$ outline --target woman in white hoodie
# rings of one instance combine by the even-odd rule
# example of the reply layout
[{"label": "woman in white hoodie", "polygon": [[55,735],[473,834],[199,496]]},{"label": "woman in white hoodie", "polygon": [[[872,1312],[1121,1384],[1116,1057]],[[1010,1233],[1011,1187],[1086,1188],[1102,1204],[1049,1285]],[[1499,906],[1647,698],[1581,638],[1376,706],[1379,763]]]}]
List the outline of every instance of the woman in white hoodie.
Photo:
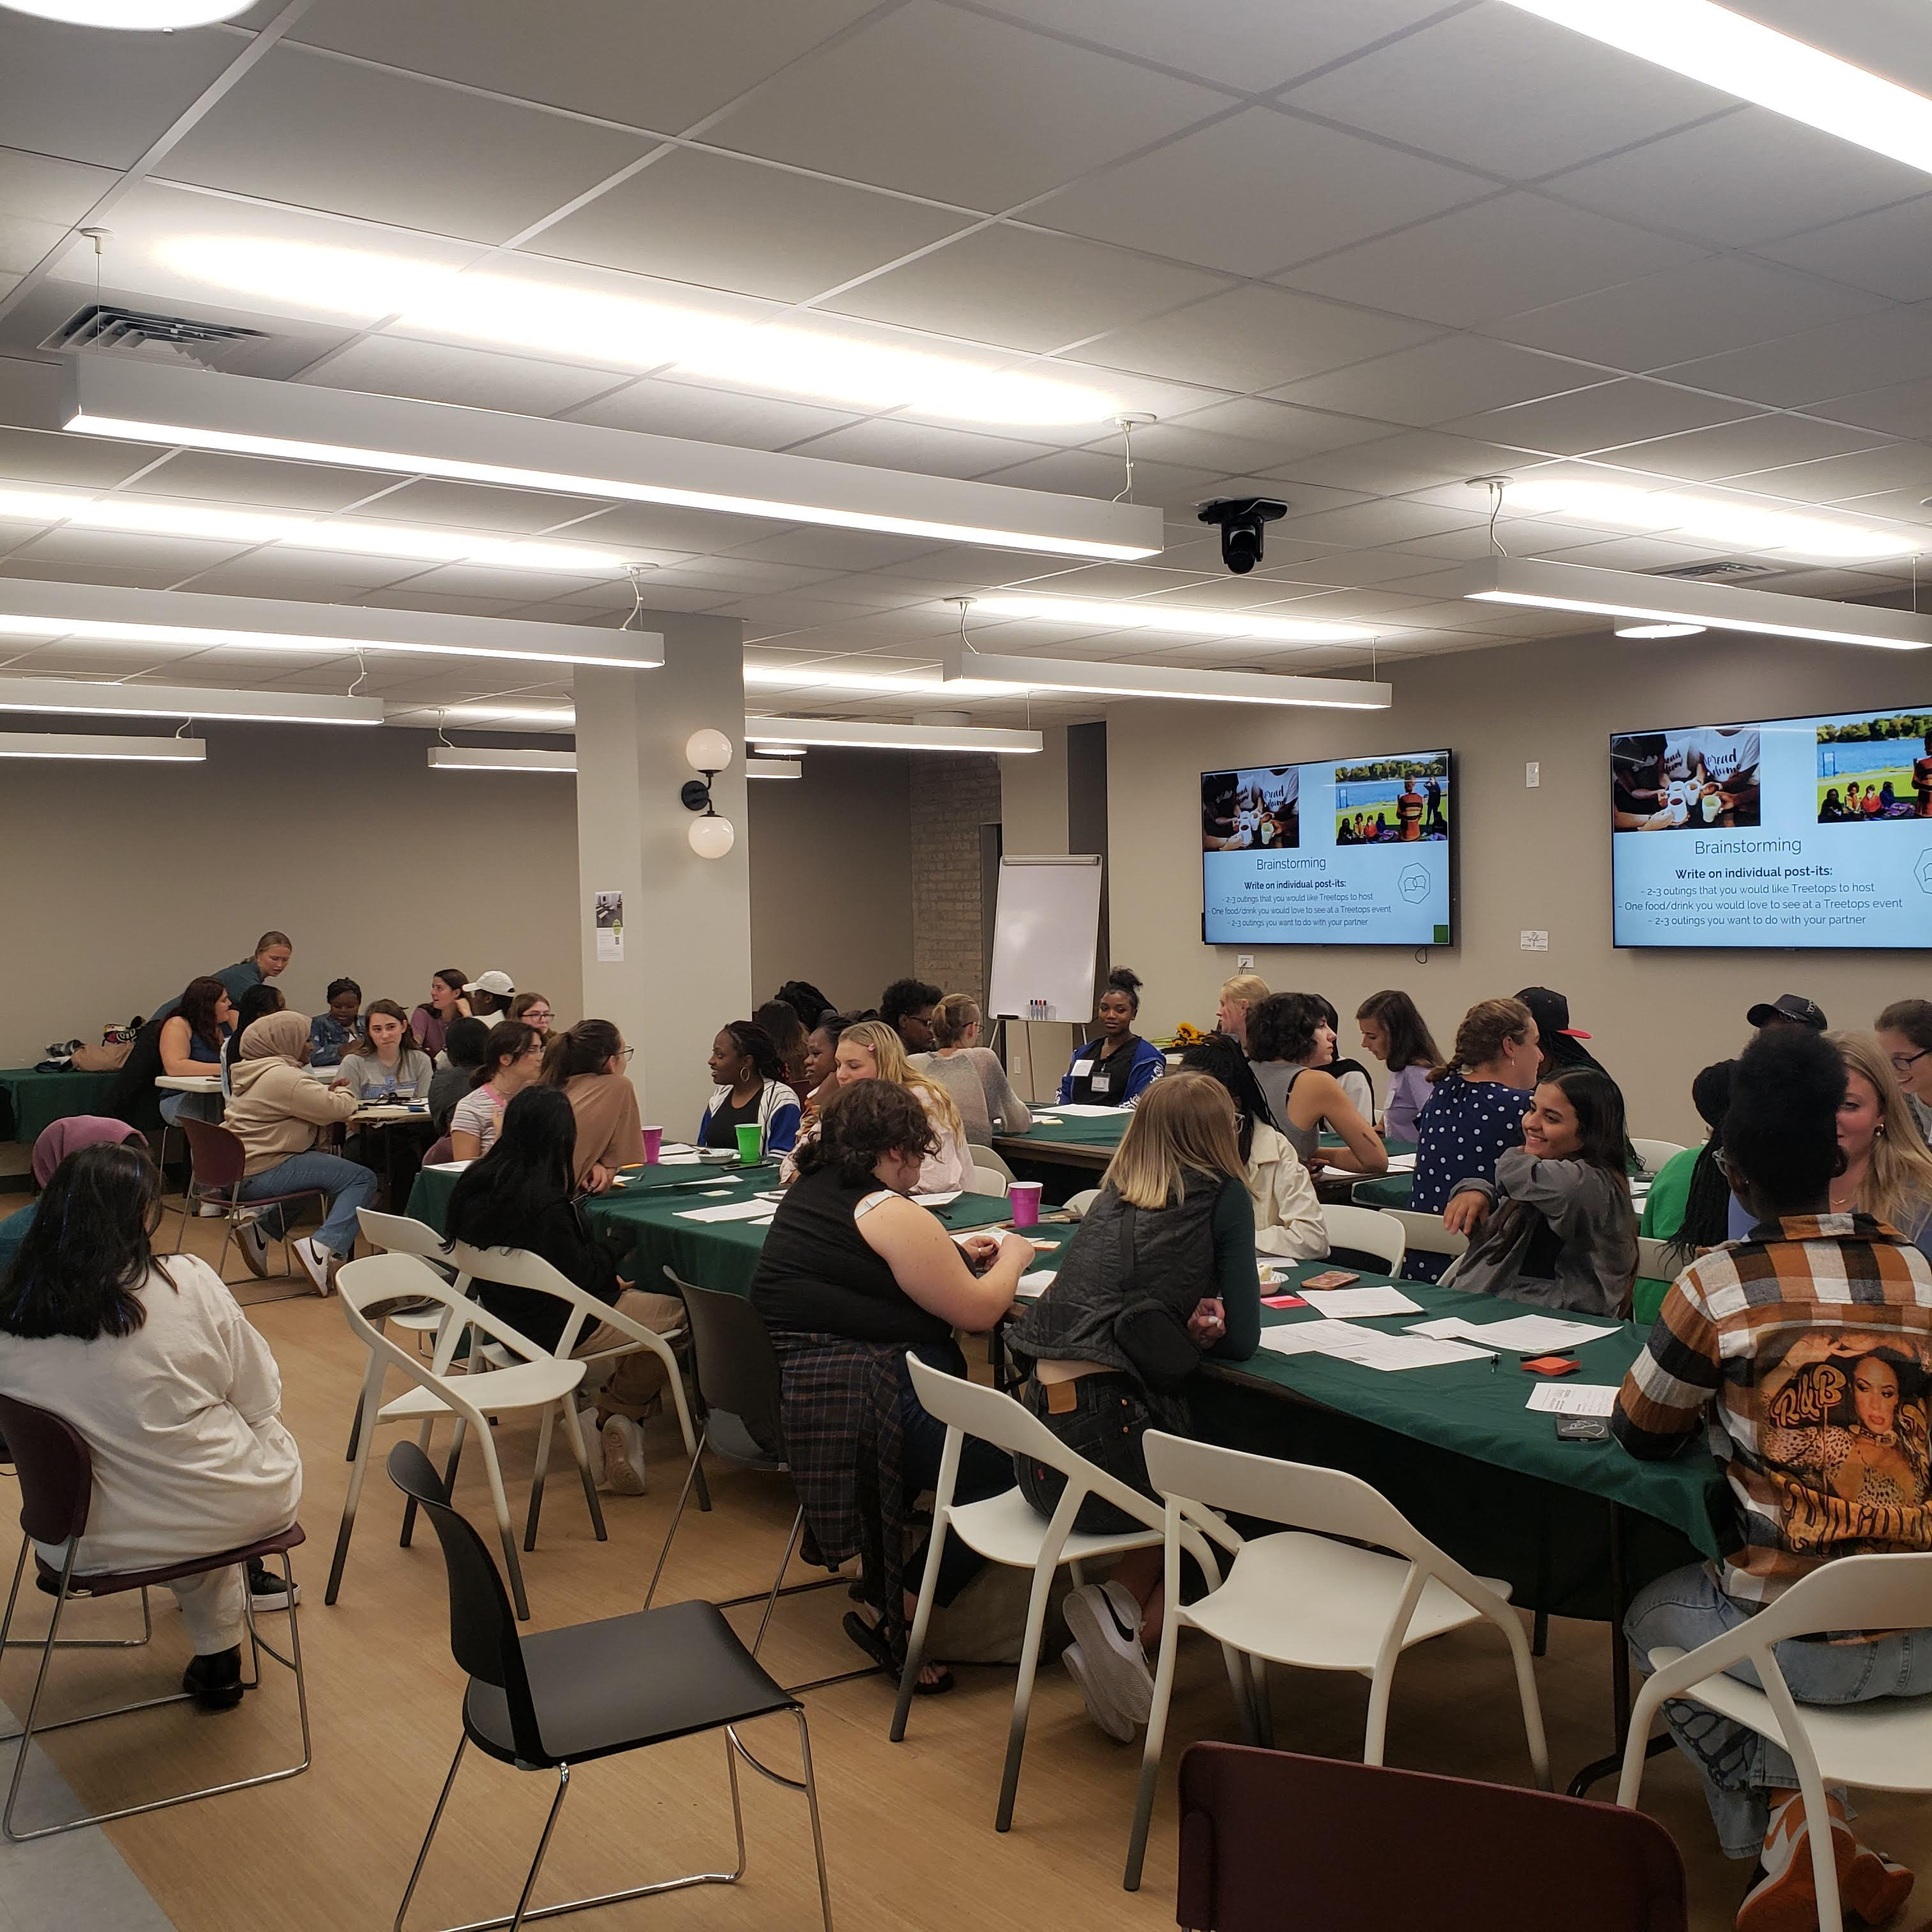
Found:
[{"label": "woman in white hoodie", "polygon": [[1312,1178],[1292,1144],[1271,1122],[1267,1102],[1245,1054],[1232,1036],[1216,1035],[1183,1051],[1183,1069],[1205,1074],[1224,1088],[1233,1101],[1237,1114],[1238,1138],[1252,1205],[1257,1253],[1299,1261],[1323,1258],[1330,1252],[1326,1227]]},{"label": "woman in white hoodie", "polygon": [[[358,1103],[348,1089],[325,1085],[303,1071],[311,1046],[305,1018],[286,1011],[266,1015],[248,1027],[230,1077],[232,1091],[222,1124],[242,1141],[248,1158],[238,1194],[243,1201],[307,1191],[321,1194],[328,1203],[326,1216],[315,1234],[292,1243],[295,1254],[321,1293],[331,1293],[334,1267],[353,1254],[359,1208],[374,1202],[378,1179],[371,1169],[317,1148],[322,1131],[348,1119]],[[285,1215],[286,1210],[271,1209],[241,1230],[244,1259],[258,1276],[268,1273],[267,1215]]]}]

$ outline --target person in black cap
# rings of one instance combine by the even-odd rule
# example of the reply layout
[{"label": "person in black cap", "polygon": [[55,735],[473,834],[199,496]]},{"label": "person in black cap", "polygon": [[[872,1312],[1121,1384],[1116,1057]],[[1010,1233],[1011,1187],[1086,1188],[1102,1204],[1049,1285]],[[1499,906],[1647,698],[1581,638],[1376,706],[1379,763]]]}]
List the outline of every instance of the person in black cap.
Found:
[{"label": "person in black cap", "polygon": [[1802,1027],[1822,1034],[1828,1026],[1822,1010],[1810,999],[1799,994],[1788,993],[1779,996],[1774,1001],[1754,1004],[1747,1013],[1748,1023],[1760,1030],[1786,1026]]},{"label": "person in black cap", "polygon": [[1532,986],[1520,992],[1514,997],[1529,1010],[1536,1020],[1543,1055],[1539,1078],[1546,1080],[1556,1072],[1572,1067],[1594,1067],[1607,1072],[1582,1043],[1592,1036],[1571,1025],[1568,997],[1547,988]]}]

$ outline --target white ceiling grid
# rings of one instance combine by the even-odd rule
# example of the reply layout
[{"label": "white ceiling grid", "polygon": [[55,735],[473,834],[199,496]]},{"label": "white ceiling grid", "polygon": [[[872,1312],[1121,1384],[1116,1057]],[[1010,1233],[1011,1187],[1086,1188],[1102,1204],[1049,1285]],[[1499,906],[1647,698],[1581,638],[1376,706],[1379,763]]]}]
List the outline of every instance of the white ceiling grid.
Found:
[{"label": "white ceiling grid", "polygon": [[[1,31],[0,484],[568,538],[650,562],[649,602],[746,620],[754,668],[931,676],[956,619],[938,599],[993,586],[1363,622],[1383,661],[1548,633],[1550,616],[1450,599],[1455,566],[1488,549],[1488,500],[1465,479],[1495,471],[1660,480],[1916,525],[1932,485],[1932,181],[1489,0],[266,0],[232,27],[158,36],[89,33],[6,14]],[[1118,431],[953,422],[760,392],[758,370],[699,381],[587,345],[580,357],[508,351],[189,281],[160,251],[187,235],[314,244],[615,292],[1071,377],[1160,421],[1136,436],[1136,494],[1168,512],[1168,550],[1144,564],[1081,566],[669,508],[88,442],[47,433],[46,334],[94,293],[90,216],[113,230],[99,284],[109,299],[238,321],[269,332],[224,366],[259,374],[1107,497],[1124,480]],[[622,580],[0,520],[0,573],[611,624],[631,602]],[[0,649],[8,671],[343,688],[354,663],[30,641]],[[1297,670],[1359,667],[1364,648],[1195,640],[986,618],[989,649]],[[405,705],[562,706],[569,687],[498,665],[387,659],[362,687]],[[1509,512],[1496,531],[1513,553],[1653,570],[1710,559],[1712,546]],[[1246,491],[1288,501],[1252,578],[1227,578],[1194,503]],[[1868,597],[1897,590],[1904,567],[1782,560],[1781,587]],[[891,694],[760,683],[761,710],[903,716]],[[986,722],[1013,722],[1030,707],[1014,698],[969,700]],[[1091,715],[1091,699],[1034,701],[1034,717]],[[1790,0],[1746,0],[1772,25],[1794,25]]]}]

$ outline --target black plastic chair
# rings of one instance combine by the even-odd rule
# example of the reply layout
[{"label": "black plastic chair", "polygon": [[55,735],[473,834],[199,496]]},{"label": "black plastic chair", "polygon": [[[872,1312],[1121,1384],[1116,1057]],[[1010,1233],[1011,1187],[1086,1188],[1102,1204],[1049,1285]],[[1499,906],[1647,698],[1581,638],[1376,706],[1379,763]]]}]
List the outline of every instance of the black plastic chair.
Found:
[{"label": "black plastic chair", "polygon": [[[789,1478],[782,1420],[782,1374],[767,1328],[744,1296],[700,1287],[683,1280],[667,1264],[663,1274],[685,1302],[690,1333],[693,1377],[704,1415],[691,1465],[645,1599],[646,1609],[652,1602],[694,1483],[702,1489],[701,1459],[706,1447],[739,1466]],[[836,1574],[785,1588],[784,1580],[802,1535],[805,1514],[800,1504],[770,1591],[723,1600],[716,1608],[730,1609],[764,1599],[765,1606],[751,1651],[758,1655],[778,1598],[830,1587],[844,1580]]]},{"label": "black plastic chair", "polygon": [[[450,1596],[452,1653],[470,1677],[463,1707],[463,1732],[394,1921],[400,1932],[468,1745],[521,1771],[556,1771],[558,1788],[513,1915],[482,1923],[515,1931],[530,1918],[544,1918],[702,1885],[736,1883],[746,1865],[738,1758],[772,1781],[805,1796],[810,1813],[824,1932],[832,1932],[829,1891],[808,1729],[802,1707],[756,1663],[714,1606],[696,1600],[527,1635],[519,1634],[498,1570],[477,1531],[454,1509],[428,1457],[407,1441],[392,1448],[387,1462],[391,1480],[428,1515],[445,1556]],[[738,1855],[733,1871],[694,1874],[530,1911],[530,1900],[568,1786],[571,1766],[722,1729],[724,1730]],[[802,1776],[796,1780],[770,1769],[744,1748],[734,1727],[754,1719],[789,1712],[797,1724]]]}]

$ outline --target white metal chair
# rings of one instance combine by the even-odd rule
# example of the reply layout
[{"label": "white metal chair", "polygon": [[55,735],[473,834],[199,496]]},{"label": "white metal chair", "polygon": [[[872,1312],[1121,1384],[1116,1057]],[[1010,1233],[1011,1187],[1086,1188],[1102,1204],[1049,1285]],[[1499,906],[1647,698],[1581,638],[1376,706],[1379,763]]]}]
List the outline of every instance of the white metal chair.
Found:
[{"label": "white metal chair", "polygon": [[1083,1219],[1100,1196],[1102,1190],[1097,1187],[1080,1191],[1070,1197],[1062,1205],[1062,1210],[1077,1220]]},{"label": "white metal chair", "polygon": [[[1827,1781],[1904,1792],[1932,1793],[1932,1698],[1900,1698],[1829,1707],[1800,1705],[1792,1696],[1774,1655],[1774,1646],[1788,1640],[1848,1630],[1922,1629],[1932,1626],[1932,1552],[1905,1552],[1841,1557],[1820,1566],[1734,1630],[1688,1652],[1663,1645],[1648,1652],[1649,1676],[1632,1709],[1616,1802],[1634,1809],[1642,1778],[1652,1723],[1664,1702],[1678,1698],[1704,1706],[1780,1745],[1792,1758],[1810,1837],[1818,1924],[1836,1928],[1842,1916],[1825,1788]],[[1725,1674],[1736,1664],[1754,1668],[1762,1690]]]},{"label": "white metal chair", "polygon": [[[494,1282],[554,1296],[567,1304],[570,1311],[553,1354],[559,1362],[574,1360],[584,1364],[587,1387],[596,1388],[620,1358],[646,1350],[657,1354],[665,1369],[668,1391],[676,1409],[687,1454],[695,1458],[698,1444],[672,1340],[578,1287],[541,1256],[529,1251],[507,1248],[479,1249],[459,1240],[451,1244],[455,1262],[466,1280]],[[549,1462],[553,1417],[546,1410],[540,1428],[524,1549],[534,1550],[543,1490]],[[631,1338],[616,1346],[585,1356],[574,1354],[581,1336],[601,1324],[607,1324]],[[681,1327],[670,1332],[681,1340],[688,1331]],[[492,1360],[495,1352],[485,1348],[485,1360]],[[577,1436],[574,1414],[570,1432]]]},{"label": "white metal chair", "polygon": [[[928,1412],[946,1426],[926,1564],[890,1732],[893,1742],[902,1741],[924,1652],[945,1538],[955,1534],[987,1560],[1034,1573],[995,1827],[1004,1832],[1010,1827],[1031,1697],[1054,1576],[1061,1564],[1072,1565],[1076,1583],[1082,1582],[1084,1562],[1158,1545],[1162,1537],[1160,1507],[1069,1448],[1014,1398],[1000,1391],[933,1369],[909,1354],[908,1359],[916,1394]],[[1017,1488],[967,1504],[952,1501],[963,1439],[966,1435],[1058,1469],[1067,1478],[1064,1496],[1051,1520],[1042,1518]],[[1145,1527],[1124,1533],[1099,1534],[1076,1532],[1072,1525],[1089,1494],[1113,1504]],[[1214,1581],[1219,1571],[1207,1543],[1190,1528],[1184,1538]]]},{"label": "white metal chair", "polygon": [[[428,1224],[406,1216],[389,1214],[366,1208],[357,1210],[362,1236],[379,1251],[411,1254],[422,1258],[448,1278],[453,1277],[459,1294],[466,1290],[468,1280],[455,1271],[451,1244]],[[440,1305],[429,1310],[386,1311],[382,1318],[389,1324],[416,1335],[419,1351],[423,1348],[423,1336],[437,1334],[450,1316],[450,1310]],[[345,1459],[353,1461],[362,1419],[361,1405],[358,1401]]]},{"label": "white metal chair", "polygon": [[1670,1157],[1686,1150],[1683,1144],[1665,1140],[1633,1137],[1630,1144],[1641,1164],[1643,1178],[1654,1178]]},{"label": "white metal chair", "polygon": [[[554,1357],[456,1289],[416,1256],[384,1253],[348,1263],[338,1273],[337,1284],[345,1316],[370,1354],[358,1404],[366,1419],[354,1460],[324,1601],[336,1601],[376,1424],[389,1421],[417,1423],[424,1441],[435,1420],[448,1414],[456,1424],[443,1480],[452,1484],[467,1430],[474,1432],[483,1459],[519,1618],[530,1614],[489,1417],[527,1411],[557,1412],[579,1467],[597,1540],[608,1540],[572,1397],[585,1374],[585,1363]],[[429,1364],[387,1336],[366,1312],[374,1303],[402,1297],[434,1298],[451,1315]],[[491,1336],[518,1358],[513,1366],[452,1377],[447,1372],[458,1337],[471,1328]],[[380,1403],[385,1371],[399,1367],[413,1386],[386,1404]],[[408,1544],[413,1511],[405,1519],[401,1540]]]},{"label": "white metal chair", "polygon": [[974,1193],[1006,1198],[1009,1191],[1010,1177],[997,1172],[980,1163],[978,1157],[986,1151],[975,1148],[976,1162],[969,1191]]},{"label": "white metal chair", "polygon": [[1402,1228],[1406,1241],[1405,1254],[1412,1252],[1454,1258],[1460,1256],[1468,1247],[1468,1237],[1448,1230],[1442,1215],[1390,1208],[1376,1210]]},{"label": "white metal chair", "polygon": [[1324,1202],[1320,1208],[1328,1233],[1331,1256],[1339,1248],[1371,1256],[1382,1262],[1386,1272],[1394,1276],[1400,1271],[1406,1250],[1406,1231],[1399,1222],[1379,1210]]},{"label": "white metal chair", "polygon": [[[1015,1177],[1010,1167],[1003,1157],[991,1148],[974,1143],[970,1150],[976,1166],[1001,1177],[1010,1184]],[[1006,1191],[1003,1188],[994,1191],[1004,1193]]]},{"label": "white metal chair", "polygon": [[[1528,1636],[1508,1601],[1509,1584],[1476,1576],[1434,1546],[1372,1486],[1346,1472],[1255,1456],[1150,1430],[1143,1441],[1150,1479],[1165,1498],[1166,1613],[1124,1881],[1126,1889],[1138,1889],[1170,1704],[1179,1631],[1192,1628],[1251,1660],[1257,1717],[1267,1739],[1264,1663],[1362,1674],[1371,1681],[1363,1761],[1382,1762],[1393,1676],[1403,1650],[1481,1619],[1502,1630],[1512,1653],[1528,1748],[1538,1788],[1550,1788],[1550,1762]],[[1226,1580],[1192,1604],[1181,1603],[1181,1554],[1190,1536],[1208,1538],[1234,1557]],[[1280,1532],[1246,1540],[1216,1513],[1223,1510],[1286,1526]]]}]

